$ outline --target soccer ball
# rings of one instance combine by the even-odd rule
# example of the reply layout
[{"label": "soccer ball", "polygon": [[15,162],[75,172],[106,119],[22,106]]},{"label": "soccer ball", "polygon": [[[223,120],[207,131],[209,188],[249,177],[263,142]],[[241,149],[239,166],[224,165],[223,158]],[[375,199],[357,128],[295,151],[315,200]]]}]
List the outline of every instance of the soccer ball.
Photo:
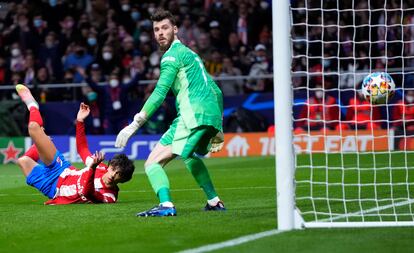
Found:
[{"label": "soccer ball", "polygon": [[395,92],[395,84],[392,78],[388,73],[382,72],[375,72],[368,75],[363,79],[362,86],[362,93],[367,101],[373,104],[380,104],[387,103],[391,99]]}]

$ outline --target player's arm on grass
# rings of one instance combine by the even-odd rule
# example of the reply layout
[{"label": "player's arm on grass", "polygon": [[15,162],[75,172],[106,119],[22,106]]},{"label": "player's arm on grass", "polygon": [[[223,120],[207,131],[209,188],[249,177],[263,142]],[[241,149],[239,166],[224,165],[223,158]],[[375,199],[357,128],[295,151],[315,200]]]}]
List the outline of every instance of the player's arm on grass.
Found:
[{"label": "player's arm on grass", "polygon": [[133,122],[120,131],[120,132],[117,136],[115,147],[124,147],[129,139],[153,114],[162,104],[176,77],[177,73],[179,69],[179,65],[178,60],[171,56],[167,56],[162,58],[161,65],[161,74],[159,79],[154,90],[148,99],[145,103],[141,111],[134,116]]}]

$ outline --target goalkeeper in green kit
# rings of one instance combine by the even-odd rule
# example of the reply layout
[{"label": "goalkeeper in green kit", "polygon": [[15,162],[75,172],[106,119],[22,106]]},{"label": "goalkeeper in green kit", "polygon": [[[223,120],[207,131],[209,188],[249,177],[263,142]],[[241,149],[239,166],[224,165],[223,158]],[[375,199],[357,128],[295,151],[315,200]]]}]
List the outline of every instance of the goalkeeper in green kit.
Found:
[{"label": "goalkeeper in green kit", "polygon": [[137,216],[176,216],[176,211],[170,195],[169,181],[163,167],[177,156],[181,156],[186,166],[205,193],[208,199],[204,210],[208,211],[212,210],[219,211],[225,210],[223,203],[219,198],[215,190],[206,167],[203,162],[196,154],[204,155],[209,152],[216,152],[222,149],[224,140],[222,129],[223,100],[221,91],[207,72],[199,56],[180,42],[177,37],[178,30],[176,25],[174,16],[169,12],[164,10],[158,10],[151,16],[155,38],[161,50],[165,52],[161,59],[160,68],[160,77],[153,92],[144,105],[141,111],[134,116],[133,122],[120,131],[116,139],[115,147],[124,147],[131,136],[149,119],[162,103],[170,89],[176,97],[177,116],[150,154],[145,164],[145,171],[152,187],[159,199],[160,204],[147,211],[137,213]]}]

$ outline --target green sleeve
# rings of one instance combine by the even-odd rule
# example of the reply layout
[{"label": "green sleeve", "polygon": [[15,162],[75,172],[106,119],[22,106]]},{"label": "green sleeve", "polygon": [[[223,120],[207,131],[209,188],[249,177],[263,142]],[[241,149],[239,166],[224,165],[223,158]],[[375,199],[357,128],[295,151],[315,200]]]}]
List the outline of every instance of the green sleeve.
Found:
[{"label": "green sleeve", "polygon": [[213,89],[215,93],[219,107],[221,111],[222,117],[223,115],[223,109],[224,111],[223,104],[223,96],[222,92],[219,87],[215,84],[213,85]]},{"label": "green sleeve", "polygon": [[176,58],[171,56],[167,56],[162,58],[161,64],[160,77],[156,85],[154,90],[148,99],[145,103],[142,109],[147,115],[148,120],[153,114],[160,106],[163,102],[168,92],[175,80],[179,67]]}]

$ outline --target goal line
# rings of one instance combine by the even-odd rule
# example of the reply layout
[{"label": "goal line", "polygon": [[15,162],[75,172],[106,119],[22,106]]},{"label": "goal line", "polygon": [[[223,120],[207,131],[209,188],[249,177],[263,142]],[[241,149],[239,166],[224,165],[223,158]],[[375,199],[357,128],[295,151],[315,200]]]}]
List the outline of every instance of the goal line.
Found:
[{"label": "goal line", "polygon": [[[400,226],[414,226],[414,221],[388,221],[374,222],[370,221],[362,222],[336,222],[339,220],[347,218],[356,216],[360,216],[364,214],[367,214],[384,210],[397,207],[409,205],[414,203],[414,198],[409,200],[400,202],[374,208],[357,212],[341,215],[330,218],[321,219],[320,221],[316,222],[304,222],[303,225],[306,228],[324,228],[339,227],[343,228],[350,227],[379,227]],[[335,224],[332,224],[333,221],[335,221]]]}]

